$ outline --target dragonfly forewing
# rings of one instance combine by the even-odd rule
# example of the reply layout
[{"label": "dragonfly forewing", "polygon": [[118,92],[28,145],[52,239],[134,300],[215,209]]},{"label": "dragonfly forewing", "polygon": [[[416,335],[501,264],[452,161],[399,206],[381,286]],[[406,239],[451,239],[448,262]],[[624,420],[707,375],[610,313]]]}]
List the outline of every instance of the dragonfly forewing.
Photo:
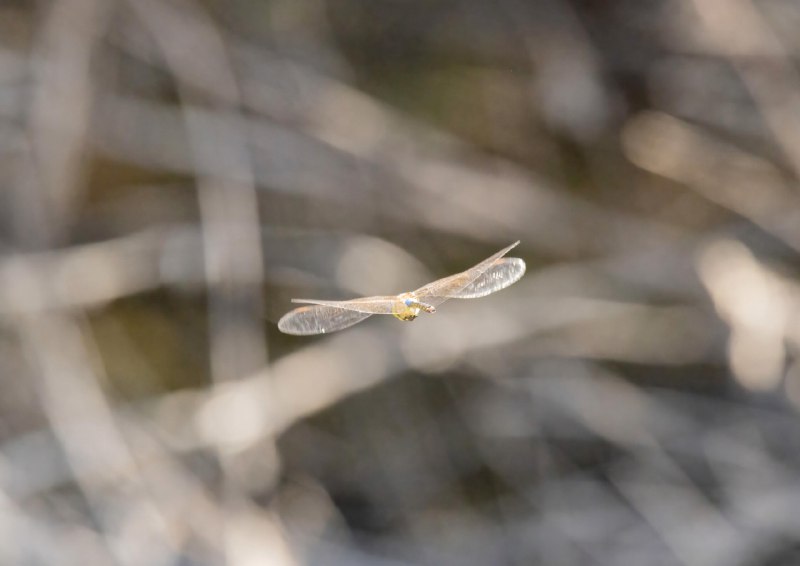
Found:
[{"label": "dragonfly forewing", "polygon": [[421,301],[433,306],[437,306],[450,298],[457,298],[458,294],[491,268],[498,260],[519,244],[517,241],[469,269],[465,271],[430,283],[414,291],[414,295]]},{"label": "dragonfly forewing", "polygon": [[297,303],[320,305],[371,314],[393,314],[393,306],[399,299],[395,296],[374,296],[342,301],[334,301],[310,299],[292,299],[292,302]]},{"label": "dragonfly forewing", "polygon": [[449,295],[448,298],[454,298],[467,299],[483,297],[501,290],[511,285],[519,280],[524,274],[526,270],[526,264],[521,258],[502,258],[495,261],[493,265],[477,278],[463,288]]}]

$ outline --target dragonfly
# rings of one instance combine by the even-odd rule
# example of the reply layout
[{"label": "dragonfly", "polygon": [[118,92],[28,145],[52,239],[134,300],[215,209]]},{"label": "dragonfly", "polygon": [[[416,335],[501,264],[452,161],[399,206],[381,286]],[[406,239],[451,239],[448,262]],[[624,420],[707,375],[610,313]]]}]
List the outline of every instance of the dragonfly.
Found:
[{"label": "dragonfly", "polygon": [[293,303],[307,304],[287,313],[278,321],[278,329],[287,334],[298,335],[312,335],[328,333],[348,328],[374,315],[392,315],[399,320],[409,322],[414,320],[423,312],[433,314],[439,305],[450,299],[469,299],[483,297],[504,289],[519,280],[525,274],[526,264],[521,258],[503,257],[521,242],[517,241],[501,250],[467,270],[429,283],[414,291],[388,296],[371,296],[342,301],[307,299],[292,299]]}]

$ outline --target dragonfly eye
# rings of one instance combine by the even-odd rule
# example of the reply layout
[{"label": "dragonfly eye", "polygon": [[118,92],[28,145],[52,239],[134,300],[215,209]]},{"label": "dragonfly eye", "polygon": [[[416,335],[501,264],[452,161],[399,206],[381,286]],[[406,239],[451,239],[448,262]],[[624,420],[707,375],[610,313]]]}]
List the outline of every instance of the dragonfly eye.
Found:
[{"label": "dragonfly eye", "polygon": [[413,300],[409,298],[408,298],[404,300],[404,304],[409,307],[412,306],[413,302]]}]

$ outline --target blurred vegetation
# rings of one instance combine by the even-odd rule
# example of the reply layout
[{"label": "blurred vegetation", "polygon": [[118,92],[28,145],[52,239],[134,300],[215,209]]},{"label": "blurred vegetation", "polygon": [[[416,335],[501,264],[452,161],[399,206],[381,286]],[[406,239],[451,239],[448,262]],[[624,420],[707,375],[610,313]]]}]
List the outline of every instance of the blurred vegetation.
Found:
[{"label": "blurred vegetation", "polygon": [[[790,0],[481,1],[249,0],[51,0],[0,3],[0,531],[0,564],[246,565],[477,564],[754,566],[800,564],[800,364],[800,191],[799,4]],[[529,274],[513,287],[477,301],[451,301],[410,325],[379,316],[335,335],[304,338],[280,334],[275,323],[297,297],[332,299],[399,293],[467,268],[519,238]]]}]

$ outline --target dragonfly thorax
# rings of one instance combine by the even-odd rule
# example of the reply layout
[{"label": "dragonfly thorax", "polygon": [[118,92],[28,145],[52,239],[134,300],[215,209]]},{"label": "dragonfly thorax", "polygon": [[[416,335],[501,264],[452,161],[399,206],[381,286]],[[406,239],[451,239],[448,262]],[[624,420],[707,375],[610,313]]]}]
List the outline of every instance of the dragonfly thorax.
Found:
[{"label": "dragonfly thorax", "polygon": [[418,317],[421,311],[431,313],[435,312],[435,308],[431,305],[421,302],[415,297],[413,293],[400,294],[392,307],[392,314],[400,320],[407,321],[411,321]]}]

